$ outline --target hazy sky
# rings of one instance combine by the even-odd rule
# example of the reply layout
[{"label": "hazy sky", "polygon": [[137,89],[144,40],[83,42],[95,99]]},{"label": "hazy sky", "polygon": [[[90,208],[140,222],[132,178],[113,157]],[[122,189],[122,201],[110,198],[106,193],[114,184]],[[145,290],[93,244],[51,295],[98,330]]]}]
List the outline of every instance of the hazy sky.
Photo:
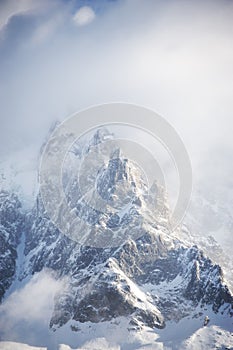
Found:
[{"label": "hazy sky", "polygon": [[[223,204],[227,201],[232,205],[232,193],[228,189],[233,185],[232,176],[233,169],[232,158],[233,144],[232,140],[233,124],[233,0],[227,0],[96,0],[0,0],[0,161],[5,158],[14,161],[16,152],[21,152],[20,162],[25,172],[19,181],[28,183],[30,178],[26,176],[29,153],[36,155],[53,122],[57,120],[62,120],[71,114],[89,106],[109,102],[129,102],[151,108],[169,121],[184,141],[192,162],[194,185],[203,176],[210,186],[205,189],[212,194],[218,186],[225,187],[230,194],[228,199],[225,192],[221,199]],[[25,295],[31,294],[37,298],[37,289],[44,291],[44,286],[51,279],[46,275],[33,280],[27,288],[22,289],[19,293],[20,300],[26,300]],[[6,314],[5,327],[14,328],[15,324],[11,319],[18,319],[14,312],[14,299],[10,299],[0,310]],[[54,282],[50,291],[38,302],[41,309],[47,308],[47,300],[59,286]],[[22,303],[20,314],[30,312],[30,303]],[[39,320],[41,314],[39,310],[33,323]]]},{"label": "hazy sky", "polygon": [[[1,0],[0,5],[0,97],[1,104],[0,156],[3,157],[21,149],[36,150],[43,141],[52,122],[57,119],[61,120],[80,109],[105,102],[118,101],[128,102],[146,106],[153,109],[168,120],[175,128],[183,139],[195,168],[200,162],[213,161],[213,154],[227,151],[230,156],[232,149],[233,76],[233,2],[229,0],[214,1],[146,0],[87,1],[35,0]],[[221,166],[228,167],[230,162],[227,155],[227,161]],[[224,174],[230,173],[225,169]]]}]

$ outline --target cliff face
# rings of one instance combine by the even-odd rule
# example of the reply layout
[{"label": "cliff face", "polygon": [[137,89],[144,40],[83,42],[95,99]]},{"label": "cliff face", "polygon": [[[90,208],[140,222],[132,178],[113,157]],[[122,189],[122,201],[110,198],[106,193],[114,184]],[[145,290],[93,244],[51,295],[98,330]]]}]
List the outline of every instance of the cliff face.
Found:
[{"label": "cliff face", "polygon": [[[146,326],[153,328],[164,328],[168,320],[178,320],[195,313],[195,309],[210,306],[216,314],[232,316],[233,298],[224,280],[223,273],[220,266],[215,264],[202,251],[199,247],[190,243],[189,234],[178,230],[172,233],[169,228],[169,213],[163,191],[157,183],[148,189],[137,167],[122,155],[117,147],[109,158],[105,159],[96,179],[87,180],[88,197],[86,197],[74,172],[64,178],[64,186],[71,209],[75,211],[79,218],[88,224],[84,226],[73,223],[78,237],[82,234],[90,244],[82,245],[77,241],[72,240],[58,230],[50,220],[45,211],[40,194],[32,211],[22,214],[20,203],[15,195],[2,191],[0,195],[0,215],[1,220],[0,233],[0,270],[1,274],[0,291],[0,299],[10,286],[14,278],[24,279],[46,268],[52,269],[58,278],[66,276],[66,287],[56,296],[54,310],[49,326],[54,330],[72,320],[82,323],[89,322],[96,323],[112,320],[120,316],[127,317],[131,328],[136,329]],[[85,147],[74,146],[73,155],[80,165],[83,156],[89,154],[94,146],[101,143],[101,137],[107,136],[98,132]],[[26,235],[23,253],[23,259],[20,274],[16,277],[17,249],[22,234]],[[94,208],[96,193],[106,204],[105,213]],[[88,178],[88,168],[81,171],[83,178]],[[104,241],[102,247],[97,243]]]},{"label": "cliff face", "polygon": [[1,301],[6,291],[12,283],[15,275],[16,270],[17,246],[18,246],[23,229],[24,224],[23,215],[21,212],[21,205],[16,195],[13,194],[6,191],[1,191],[0,194],[0,277],[0,301]]}]

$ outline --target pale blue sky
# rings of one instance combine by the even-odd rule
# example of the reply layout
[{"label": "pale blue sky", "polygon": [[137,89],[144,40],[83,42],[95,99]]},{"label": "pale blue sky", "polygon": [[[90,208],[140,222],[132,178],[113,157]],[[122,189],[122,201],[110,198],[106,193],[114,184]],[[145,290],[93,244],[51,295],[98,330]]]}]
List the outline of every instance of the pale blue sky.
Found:
[{"label": "pale blue sky", "polygon": [[0,95],[1,109],[0,154],[3,158],[20,149],[38,149],[54,120],[62,120],[80,109],[105,102],[118,101],[133,103],[151,108],[164,117],[172,124],[183,139],[194,164],[199,164],[216,148],[232,150],[233,79],[233,2],[229,1],[140,0],[93,1],[29,0],[6,0],[0,2]]}]

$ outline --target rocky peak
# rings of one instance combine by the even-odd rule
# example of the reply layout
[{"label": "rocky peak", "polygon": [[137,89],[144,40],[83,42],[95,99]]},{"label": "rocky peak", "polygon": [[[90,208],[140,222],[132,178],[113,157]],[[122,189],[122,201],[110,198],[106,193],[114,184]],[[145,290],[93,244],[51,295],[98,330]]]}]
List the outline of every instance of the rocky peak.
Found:
[{"label": "rocky peak", "polygon": [[[168,209],[165,202],[165,193],[159,184],[154,183],[149,190],[139,168],[122,154],[116,146],[108,158],[100,156],[103,165],[98,172],[90,171],[89,166],[95,166],[95,157],[89,157],[82,172],[84,183],[90,191],[84,191],[76,177],[71,177],[65,188],[71,209],[76,211],[79,221],[73,225],[77,237],[88,236],[84,245],[69,238],[58,230],[50,220],[45,211],[39,194],[34,208],[23,220],[27,223],[23,228],[25,235],[23,277],[30,276],[46,267],[56,271],[59,277],[67,277],[66,287],[56,296],[54,311],[50,324],[51,328],[61,327],[69,321],[80,323],[109,321],[120,316],[128,319],[131,325],[163,328],[167,320],[179,320],[188,314],[193,315],[197,307],[209,307],[221,317],[220,312],[232,316],[233,298],[224,279],[221,268],[205,255],[198,246],[194,246],[177,232],[172,233],[169,229]],[[0,262],[1,273],[0,298],[11,284],[15,272],[17,239],[9,240],[9,236],[18,238],[17,233],[22,231],[20,216],[20,204],[15,196],[5,193],[0,193],[0,202],[1,236],[0,247],[3,258]],[[87,151],[91,154],[91,148],[100,143],[108,134],[99,130],[92,140],[80,149],[81,162],[87,161],[81,157]],[[106,235],[109,240],[109,245],[94,245],[97,236],[106,241]],[[96,206],[99,202],[100,197],[102,207]]]}]

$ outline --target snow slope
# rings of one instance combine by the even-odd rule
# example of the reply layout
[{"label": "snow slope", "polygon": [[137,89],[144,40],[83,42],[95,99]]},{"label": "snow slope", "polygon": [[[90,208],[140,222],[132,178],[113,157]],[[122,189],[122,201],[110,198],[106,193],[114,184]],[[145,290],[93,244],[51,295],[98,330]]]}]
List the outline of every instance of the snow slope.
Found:
[{"label": "snow slope", "polygon": [[13,342],[1,342],[0,340],[0,350],[46,350],[46,348],[44,347],[38,347],[30,346],[26,344]]},{"label": "snow slope", "polygon": [[[159,185],[155,184],[153,192],[145,184],[136,167],[121,154],[118,147],[108,159],[102,159],[104,165],[97,174],[97,179],[92,178],[93,172],[88,183],[88,201],[85,200],[82,190],[75,180],[77,168],[70,177],[66,174],[64,181],[66,192],[72,208],[82,220],[88,222],[88,226],[72,222],[72,228],[78,237],[90,238],[97,237],[95,243],[101,242],[101,238],[106,239],[106,235],[112,233],[112,244],[106,246],[82,244],[61,233],[54,225],[47,214],[39,194],[32,209],[24,213],[20,211],[20,204],[16,197],[7,191],[0,192],[0,200],[1,276],[1,294],[4,300],[0,307],[0,332],[1,340],[27,343],[33,346],[45,346],[49,350],[56,350],[60,345],[60,350],[72,349],[110,349],[114,350],[159,349],[192,349],[195,344],[205,349],[213,346],[232,347],[232,312],[233,298],[221,267],[211,256],[220,254],[215,241],[193,237],[184,226],[171,233],[165,193]],[[75,149],[71,157],[77,157],[77,163],[82,162],[90,150],[101,142],[101,134],[97,133],[85,147]],[[91,206],[97,195],[106,206],[104,214]],[[87,179],[90,169],[85,168],[82,173],[83,179]],[[211,320],[206,327],[203,326],[206,315]],[[57,213],[62,217],[62,203]]]}]

